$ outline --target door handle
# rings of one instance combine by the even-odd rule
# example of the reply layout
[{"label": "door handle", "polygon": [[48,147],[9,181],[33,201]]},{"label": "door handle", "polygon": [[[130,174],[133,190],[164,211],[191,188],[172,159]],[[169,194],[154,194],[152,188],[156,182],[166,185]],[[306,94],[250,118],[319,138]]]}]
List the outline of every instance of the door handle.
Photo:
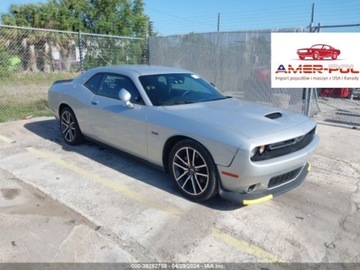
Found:
[{"label": "door handle", "polygon": [[97,101],[91,101],[91,104],[94,105],[98,105],[99,102]]}]

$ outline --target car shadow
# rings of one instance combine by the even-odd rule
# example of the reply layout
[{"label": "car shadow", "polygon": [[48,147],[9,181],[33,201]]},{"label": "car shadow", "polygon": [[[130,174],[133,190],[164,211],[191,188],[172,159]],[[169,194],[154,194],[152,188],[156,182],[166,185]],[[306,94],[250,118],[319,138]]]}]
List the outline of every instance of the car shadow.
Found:
[{"label": "car shadow", "polygon": [[[71,146],[65,143],[61,135],[58,122],[56,119],[48,119],[27,123],[23,126],[28,130],[44,139],[56,143],[61,146],[64,151],[75,152],[108,167],[132,178],[165,191],[173,195],[183,198],[178,190],[174,186],[169,177],[162,169],[153,165],[146,161],[133,156],[124,152],[103,144],[96,142],[89,141],[79,146]],[[241,208],[242,206],[237,203],[221,199],[219,195],[207,201],[199,204],[209,208],[224,211],[229,211]]]}]

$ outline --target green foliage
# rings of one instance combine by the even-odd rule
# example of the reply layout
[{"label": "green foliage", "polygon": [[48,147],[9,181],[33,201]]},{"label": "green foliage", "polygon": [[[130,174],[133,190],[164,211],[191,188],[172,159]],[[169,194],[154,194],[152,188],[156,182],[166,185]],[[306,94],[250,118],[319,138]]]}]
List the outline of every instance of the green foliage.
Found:
[{"label": "green foliage", "polygon": [[48,0],[48,3],[17,5],[11,5],[9,13],[3,14],[1,19],[3,24],[39,28],[73,31],[80,31],[101,34],[140,37],[145,37],[147,33],[149,26],[152,27],[149,18],[144,13],[144,4],[143,0],[106,0]]},{"label": "green foliage", "polygon": [[[7,25],[11,25],[67,31],[109,35],[141,38],[145,39],[148,33],[152,33],[152,25],[148,17],[144,13],[144,0],[48,0],[47,3],[19,5],[11,5],[9,13],[2,15],[2,22]],[[14,30],[9,38],[13,49],[13,54],[21,57],[22,70],[36,72],[42,71],[47,73],[58,68],[54,63],[50,49],[56,47],[59,51],[62,70],[70,71],[77,44],[77,36],[69,34],[62,34],[39,31],[30,31],[26,33]],[[146,59],[146,43],[113,38],[99,38],[94,42],[82,41],[86,51],[86,66],[91,67],[102,65],[132,63],[144,63]]]},{"label": "green foliage", "polygon": [[9,70],[11,72],[15,72],[19,70],[21,65],[21,60],[18,56],[14,56],[9,59],[10,63]]},{"label": "green foliage", "polygon": [[0,46],[0,78],[3,78],[9,76],[10,73],[11,61],[10,62],[11,57],[10,55],[4,47]]}]

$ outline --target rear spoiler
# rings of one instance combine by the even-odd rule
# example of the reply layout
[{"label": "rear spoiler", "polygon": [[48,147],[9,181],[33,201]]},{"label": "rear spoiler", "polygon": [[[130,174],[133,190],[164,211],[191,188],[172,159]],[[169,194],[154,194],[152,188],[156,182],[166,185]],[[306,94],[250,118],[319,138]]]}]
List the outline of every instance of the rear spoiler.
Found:
[{"label": "rear spoiler", "polygon": [[65,80],[58,80],[53,83],[53,85],[58,84],[66,83],[71,82],[74,80],[72,79],[67,79]]}]

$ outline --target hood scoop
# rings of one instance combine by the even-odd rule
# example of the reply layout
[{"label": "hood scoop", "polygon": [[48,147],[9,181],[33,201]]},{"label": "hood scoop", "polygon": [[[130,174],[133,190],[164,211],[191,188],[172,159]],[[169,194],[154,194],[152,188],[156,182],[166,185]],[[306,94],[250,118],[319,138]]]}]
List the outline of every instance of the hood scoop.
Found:
[{"label": "hood scoop", "polygon": [[275,112],[271,113],[264,116],[266,117],[273,120],[276,119],[283,117],[281,116],[283,115],[279,112]]}]

